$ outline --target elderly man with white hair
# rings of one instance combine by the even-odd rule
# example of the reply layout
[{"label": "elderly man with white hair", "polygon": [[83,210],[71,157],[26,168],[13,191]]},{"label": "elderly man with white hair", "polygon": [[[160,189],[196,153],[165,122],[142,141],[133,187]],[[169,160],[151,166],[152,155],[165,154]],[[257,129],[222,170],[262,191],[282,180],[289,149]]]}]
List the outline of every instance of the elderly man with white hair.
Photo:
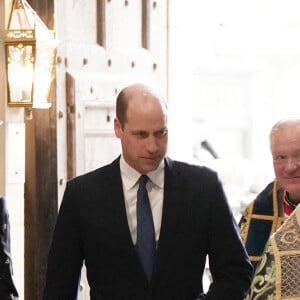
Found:
[{"label": "elderly man with white hair", "polygon": [[284,221],[294,210],[300,201],[300,119],[286,119],[276,122],[273,126],[270,133],[270,147],[273,160],[273,166],[275,175],[275,179],[248,205],[239,223],[241,235],[251,261],[255,268],[260,260],[262,253],[269,238],[280,226]]}]

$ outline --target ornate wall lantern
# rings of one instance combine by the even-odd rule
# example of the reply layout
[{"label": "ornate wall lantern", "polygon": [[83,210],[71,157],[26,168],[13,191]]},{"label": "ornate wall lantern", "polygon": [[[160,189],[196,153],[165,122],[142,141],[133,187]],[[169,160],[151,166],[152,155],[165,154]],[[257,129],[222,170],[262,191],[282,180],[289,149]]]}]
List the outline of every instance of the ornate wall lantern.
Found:
[{"label": "ornate wall lantern", "polygon": [[57,44],[53,31],[49,30],[29,4],[24,0],[14,0],[13,3],[8,25],[5,35],[6,65],[7,69],[8,97],[8,106],[40,108],[49,108],[51,105],[48,100],[50,86],[53,78],[54,62]]}]

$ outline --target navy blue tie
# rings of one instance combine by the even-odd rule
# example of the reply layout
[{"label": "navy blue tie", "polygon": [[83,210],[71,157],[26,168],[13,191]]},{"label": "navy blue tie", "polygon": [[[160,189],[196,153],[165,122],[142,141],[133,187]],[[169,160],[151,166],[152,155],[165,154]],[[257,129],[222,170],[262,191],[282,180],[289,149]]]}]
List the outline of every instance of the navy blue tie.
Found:
[{"label": "navy blue tie", "polygon": [[148,179],[147,175],[142,175],[139,180],[139,186],[137,194],[137,235],[136,250],[138,254],[141,263],[144,269],[144,271],[149,281],[151,277],[155,256],[156,248],[155,233],[153,220],[152,213],[147,190],[146,186]]}]

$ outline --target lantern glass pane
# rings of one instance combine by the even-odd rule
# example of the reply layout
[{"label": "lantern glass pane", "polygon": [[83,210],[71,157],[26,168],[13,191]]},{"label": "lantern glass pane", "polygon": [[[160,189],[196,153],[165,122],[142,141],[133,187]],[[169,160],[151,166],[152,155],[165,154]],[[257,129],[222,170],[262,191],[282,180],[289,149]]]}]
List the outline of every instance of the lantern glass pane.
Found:
[{"label": "lantern glass pane", "polygon": [[48,103],[49,92],[53,76],[54,51],[56,44],[51,41],[37,41],[36,56],[35,72],[34,79],[34,90],[33,103],[34,107],[38,107],[42,105],[42,107],[44,102]]},{"label": "lantern glass pane", "polygon": [[8,81],[10,96],[10,102],[20,102],[25,104],[27,103],[31,103],[33,75],[34,62],[33,51],[33,45],[28,45],[19,44],[17,45],[7,45],[7,63],[8,77]]},{"label": "lantern glass pane", "polygon": [[21,5],[21,9],[14,9],[12,12],[11,18],[10,25],[9,29],[17,29],[15,30],[24,29],[33,29],[34,27],[34,18],[32,14],[26,14],[26,12],[23,5],[22,7]]}]

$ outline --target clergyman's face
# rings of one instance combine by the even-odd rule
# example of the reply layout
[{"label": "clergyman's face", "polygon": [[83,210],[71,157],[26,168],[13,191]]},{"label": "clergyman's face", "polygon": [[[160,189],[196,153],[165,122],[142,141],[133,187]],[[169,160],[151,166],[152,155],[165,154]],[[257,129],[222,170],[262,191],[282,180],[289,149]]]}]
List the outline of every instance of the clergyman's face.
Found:
[{"label": "clergyman's face", "polygon": [[141,99],[137,96],[129,101],[126,114],[127,121],[125,122],[123,130],[117,118],[115,121],[115,131],[116,135],[121,141],[123,155],[126,162],[132,167],[142,174],[145,174],[156,169],[165,155],[167,150],[168,137],[167,124],[167,117],[160,104],[157,100],[150,95],[148,95],[145,99]]},{"label": "clergyman's face", "polygon": [[271,150],[273,158],[273,162],[274,170],[276,177],[280,184],[284,189],[288,191],[291,197],[296,197],[300,199],[300,124],[288,124],[276,131],[271,140]]}]

